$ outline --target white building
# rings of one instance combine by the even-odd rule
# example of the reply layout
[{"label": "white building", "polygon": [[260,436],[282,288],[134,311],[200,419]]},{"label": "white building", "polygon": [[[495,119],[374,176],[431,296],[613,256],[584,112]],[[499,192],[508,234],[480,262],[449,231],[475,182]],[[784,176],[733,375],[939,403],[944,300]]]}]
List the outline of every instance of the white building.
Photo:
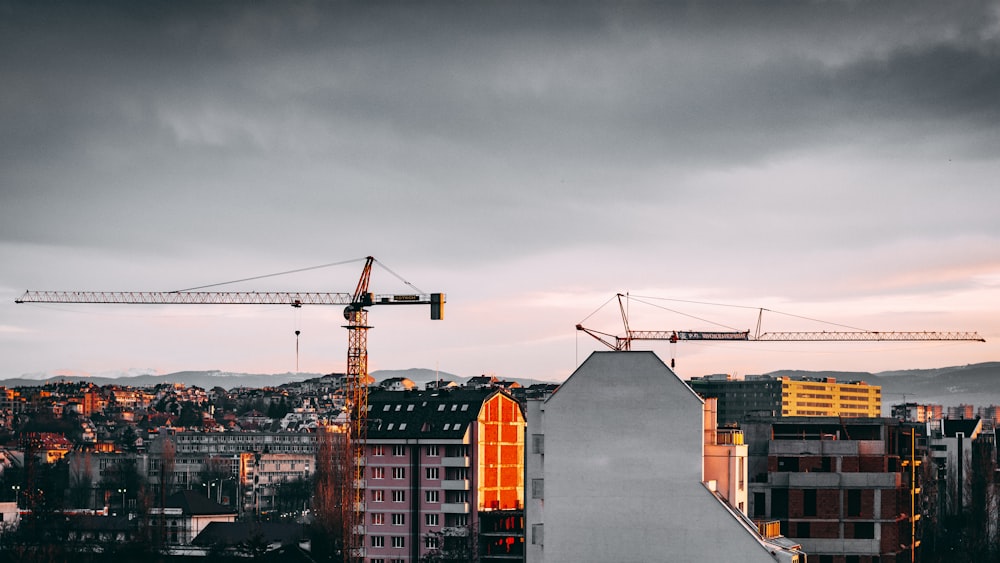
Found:
[{"label": "white building", "polygon": [[[705,403],[652,352],[598,352],[591,355],[546,401],[529,401],[526,473],[529,497],[526,504],[527,563],[614,562],[621,563],[731,561],[771,563],[775,561],[800,563],[805,560],[795,543],[781,537],[766,541],[757,531],[757,526],[724,499],[724,493],[745,506],[745,492],[737,494],[746,477],[745,450],[717,439],[714,423],[706,423]],[[719,468],[740,468],[744,474],[718,479]],[[706,463],[705,450],[724,456],[719,463]],[[725,490],[714,492],[721,480]]]}]

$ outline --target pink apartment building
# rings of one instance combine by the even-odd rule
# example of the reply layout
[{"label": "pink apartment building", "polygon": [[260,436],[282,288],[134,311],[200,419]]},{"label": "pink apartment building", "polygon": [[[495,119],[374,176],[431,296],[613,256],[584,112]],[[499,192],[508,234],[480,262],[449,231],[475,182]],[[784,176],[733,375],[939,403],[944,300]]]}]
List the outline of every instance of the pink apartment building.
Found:
[{"label": "pink apartment building", "polygon": [[376,391],[369,398],[365,477],[362,485],[366,501],[363,532],[364,560],[368,563],[391,563],[414,562],[428,556],[443,561],[490,561],[523,559],[524,437],[525,420],[520,406],[511,396],[498,389],[442,389],[423,391]]}]

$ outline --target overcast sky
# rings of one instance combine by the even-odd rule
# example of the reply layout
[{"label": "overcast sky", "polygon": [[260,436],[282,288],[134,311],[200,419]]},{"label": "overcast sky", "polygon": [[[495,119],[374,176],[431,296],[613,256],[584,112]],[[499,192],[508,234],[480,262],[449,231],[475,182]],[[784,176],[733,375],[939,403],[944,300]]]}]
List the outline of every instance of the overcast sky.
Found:
[{"label": "overcast sky", "polygon": [[[680,376],[793,369],[880,370],[939,367],[1000,359],[1000,9],[997,2],[904,2],[544,2],[0,2],[0,377],[215,369],[265,373],[345,371],[347,337],[339,307],[149,307],[13,304],[24,290],[173,290],[371,256],[422,290],[447,292],[446,321],[430,321],[425,307],[374,307],[370,316],[370,369],[436,368],[455,374],[563,380],[599,343],[573,329],[577,321],[612,334],[623,331],[614,293],[734,305],[725,308],[649,299],[630,308],[633,329],[754,329],[758,306],[790,314],[764,313],[764,330],[975,330],[989,343],[775,344],[763,343],[636,345],[676,359]],[[217,288],[236,290],[353,291],[362,263],[355,263]],[[407,289],[391,272],[376,267],[370,289],[385,294]]]}]

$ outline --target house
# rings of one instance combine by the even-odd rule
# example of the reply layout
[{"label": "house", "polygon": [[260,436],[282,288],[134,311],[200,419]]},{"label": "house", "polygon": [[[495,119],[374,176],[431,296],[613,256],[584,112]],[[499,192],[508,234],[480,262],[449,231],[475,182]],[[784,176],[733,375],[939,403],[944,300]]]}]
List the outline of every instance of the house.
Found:
[{"label": "house", "polygon": [[383,389],[390,391],[405,391],[415,389],[417,388],[416,383],[409,379],[404,377],[391,377],[393,378],[388,378],[382,381],[380,385]]},{"label": "house", "polygon": [[0,502],[0,534],[16,530],[20,522],[20,511],[16,501],[8,501],[6,502]]},{"label": "house", "polygon": [[193,539],[199,535],[208,525],[214,522],[234,522],[236,518],[235,511],[218,503],[199,492],[192,490],[183,490],[166,498],[163,507],[154,507],[149,510],[150,517],[155,520],[162,520],[162,527],[165,531],[167,545],[180,546],[190,545]]},{"label": "house", "polygon": [[[525,511],[525,525],[528,535],[525,560],[529,563],[621,562],[634,563],[653,561],[689,562],[722,561],[805,563],[804,555],[788,539],[765,535],[738,509],[735,491],[746,485],[745,449],[737,435],[721,437],[714,421],[714,412],[652,352],[594,352],[548,399],[527,399],[528,452],[525,470],[530,492]],[[723,456],[721,460],[707,460],[709,452]]]},{"label": "house", "polygon": [[192,545],[236,555],[252,555],[254,551],[270,551],[299,545],[307,539],[303,524],[270,522],[211,522],[192,540]]}]

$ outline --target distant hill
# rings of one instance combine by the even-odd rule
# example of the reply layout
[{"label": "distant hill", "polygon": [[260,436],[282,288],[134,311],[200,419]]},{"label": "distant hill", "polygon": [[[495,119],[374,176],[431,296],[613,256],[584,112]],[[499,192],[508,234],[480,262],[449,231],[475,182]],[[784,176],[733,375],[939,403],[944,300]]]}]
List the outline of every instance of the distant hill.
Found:
[{"label": "distant hill", "polygon": [[[184,371],[162,375],[150,374],[116,377],[75,377],[59,376],[42,379],[14,378],[0,380],[0,385],[7,387],[41,386],[50,383],[85,381],[100,386],[112,384],[136,387],[150,387],[164,383],[176,383],[208,389],[219,387],[229,390],[238,387],[273,387],[320,377],[325,374],[312,373],[249,374],[211,370],[207,371]],[[470,379],[446,372],[420,368],[411,368],[403,370],[378,370],[370,374],[377,381],[398,377],[407,377],[423,388],[427,382],[438,380],[454,381],[460,385]],[[528,379],[516,379],[520,384],[526,386],[540,382]]]},{"label": "distant hill", "polygon": [[928,369],[896,370],[876,373],[858,372],[780,370],[767,374],[777,376],[835,377],[839,382],[860,380],[873,385],[881,386],[884,412],[888,414],[888,407],[895,403],[912,402],[950,406],[969,404],[976,406],[1000,405],[1000,362],[989,362],[970,365]]},{"label": "distant hill", "polygon": [[57,376],[42,379],[13,378],[0,380],[0,384],[7,387],[40,386],[50,383],[85,381],[100,386],[112,384],[137,387],[150,387],[164,383],[177,383],[209,389],[219,386],[228,389],[239,387],[259,387],[276,386],[286,383],[304,380],[320,376],[323,374],[305,373],[259,374],[231,373],[215,370],[206,371],[183,371],[163,375],[147,374],[133,376],[111,377]]}]

